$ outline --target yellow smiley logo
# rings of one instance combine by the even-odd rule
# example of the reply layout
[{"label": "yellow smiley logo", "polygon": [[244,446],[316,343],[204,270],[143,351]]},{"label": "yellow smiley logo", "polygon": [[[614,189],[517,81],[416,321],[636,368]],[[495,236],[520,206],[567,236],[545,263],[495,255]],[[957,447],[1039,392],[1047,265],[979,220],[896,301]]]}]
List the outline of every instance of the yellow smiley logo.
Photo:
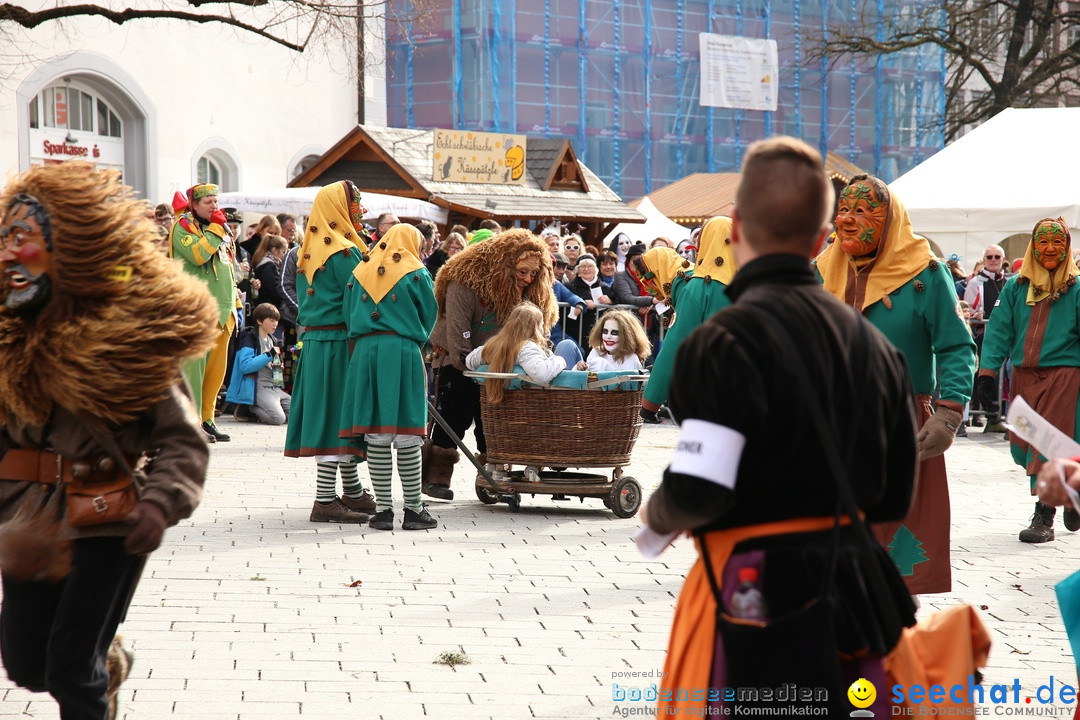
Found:
[{"label": "yellow smiley logo", "polygon": [[873,704],[876,697],[876,688],[871,682],[864,678],[860,678],[852,684],[848,689],[847,696],[850,702],[854,707],[862,709],[866,708]]}]

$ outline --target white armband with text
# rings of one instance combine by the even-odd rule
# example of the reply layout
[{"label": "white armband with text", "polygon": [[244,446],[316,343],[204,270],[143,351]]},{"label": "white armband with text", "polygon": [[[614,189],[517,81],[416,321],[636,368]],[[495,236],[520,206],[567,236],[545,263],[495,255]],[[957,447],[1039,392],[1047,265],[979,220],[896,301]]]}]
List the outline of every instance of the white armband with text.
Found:
[{"label": "white armband with text", "polygon": [[676,449],[669,466],[671,472],[697,477],[733,490],[736,482],[738,468],[746,439],[744,435],[728,427],[698,419],[686,419],[681,424],[681,433]]}]

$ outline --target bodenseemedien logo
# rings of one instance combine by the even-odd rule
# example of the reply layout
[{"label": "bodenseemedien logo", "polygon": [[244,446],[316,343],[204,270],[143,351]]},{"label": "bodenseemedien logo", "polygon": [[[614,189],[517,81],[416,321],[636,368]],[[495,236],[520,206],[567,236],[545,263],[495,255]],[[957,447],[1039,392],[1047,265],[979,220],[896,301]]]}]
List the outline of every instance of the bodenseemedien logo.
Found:
[{"label": "bodenseemedien logo", "polygon": [[850,713],[850,717],[874,717],[874,713],[867,709],[873,704],[876,698],[876,688],[870,681],[864,678],[860,678],[850,685],[847,692],[848,701],[857,709]]}]

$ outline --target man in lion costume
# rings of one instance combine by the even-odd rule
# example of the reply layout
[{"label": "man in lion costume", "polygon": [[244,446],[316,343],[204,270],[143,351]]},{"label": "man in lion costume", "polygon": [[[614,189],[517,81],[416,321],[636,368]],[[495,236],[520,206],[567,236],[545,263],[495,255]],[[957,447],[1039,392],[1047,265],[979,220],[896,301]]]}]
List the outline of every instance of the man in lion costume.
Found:
[{"label": "man in lion costume", "polygon": [[[558,308],[552,289],[554,275],[548,246],[527,229],[510,229],[469,247],[455,255],[440,269],[435,282],[435,295],[439,305],[439,315],[430,339],[433,348],[432,365],[435,372],[439,413],[459,437],[475,422],[474,432],[481,463],[487,451],[481,420],[479,386],[464,375],[466,355],[497,333],[513,308],[524,300],[534,303],[544,311],[546,326],[550,329],[558,319]],[[460,460],[453,439],[437,424],[423,452],[423,492],[429,496],[450,500],[455,496],[450,488],[454,464]]]},{"label": "man in lion costume", "polygon": [[[185,274],[155,248],[157,233],[141,202],[120,184],[117,172],[98,172],[82,162],[30,169],[0,192],[0,403],[0,574],[4,593],[0,615],[0,652],[10,680],[23,687],[54,696],[62,717],[115,717],[117,691],[132,657],[114,639],[147,557],[160,544],[165,529],[190,515],[200,500],[208,461],[207,446],[180,370],[181,360],[205,353],[213,341],[217,310],[204,284]],[[110,679],[107,667],[124,674]]]}]

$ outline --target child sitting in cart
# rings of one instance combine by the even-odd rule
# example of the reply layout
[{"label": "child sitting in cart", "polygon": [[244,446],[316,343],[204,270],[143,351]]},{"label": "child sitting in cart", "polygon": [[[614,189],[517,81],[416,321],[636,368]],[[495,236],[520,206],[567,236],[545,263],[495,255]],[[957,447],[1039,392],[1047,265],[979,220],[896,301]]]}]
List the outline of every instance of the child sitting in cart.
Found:
[{"label": "child sitting in cart", "polygon": [[[512,372],[515,365],[520,366],[530,380],[538,384],[547,384],[565,369],[575,367],[582,362],[581,352],[574,340],[562,340],[553,352],[545,333],[544,313],[534,303],[522,302],[511,311],[501,330],[484,345],[477,348],[468,354],[465,362],[469,370],[474,370],[487,363],[489,372]],[[485,381],[487,400],[492,403],[500,403],[510,380],[493,378]]]},{"label": "child sitting in cart", "polygon": [[597,372],[626,370],[643,371],[643,361],[651,354],[651,344],[640,321],[632,314],[624,310],[611,310],[602,315],[602,321],[595,324],[587,340],[591,350],[584,364],[580,364],[577,368]]}]

